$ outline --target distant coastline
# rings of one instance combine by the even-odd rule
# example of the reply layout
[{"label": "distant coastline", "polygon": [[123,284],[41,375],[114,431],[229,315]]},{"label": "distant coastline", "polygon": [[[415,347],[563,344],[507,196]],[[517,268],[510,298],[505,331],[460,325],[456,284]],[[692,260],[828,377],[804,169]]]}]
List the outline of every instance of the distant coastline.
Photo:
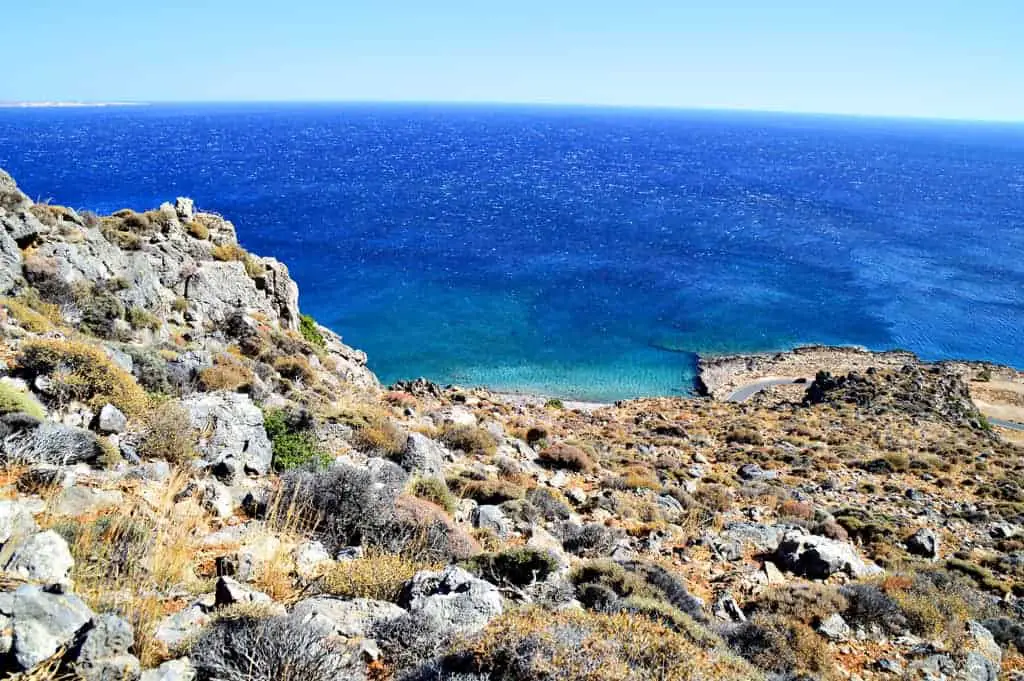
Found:
[{"label": "distant coastline", "polygon": [[88,102],[66,101],[30,101],[26,102],[18,101],[8,102],[4,101],[0,101],[0,108],[93,108],[116,107],[124,107],[147,106],[148,104],[144,102]]}]

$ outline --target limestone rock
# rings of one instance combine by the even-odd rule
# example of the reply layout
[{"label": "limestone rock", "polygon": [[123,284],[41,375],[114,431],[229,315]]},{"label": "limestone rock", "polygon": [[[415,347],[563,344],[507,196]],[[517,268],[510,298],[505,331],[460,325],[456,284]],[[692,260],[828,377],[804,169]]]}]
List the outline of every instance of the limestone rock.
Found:
[{"label": "limestone rock", "polygon": [[70,666],[77,676],[84,681],[131,681],[138,678],[140,673],[139,659],[128,652],[134,642],[133,630],[129,623],[113,614],[104,614],[97,617],[82,638],[81,643],[68,655],[72,662]]},{"label": "limestone rock", "polygon": [[195,670],[188,658],[181,658],[165,662],[155,669],[144,670],[141,675],[141,681],[194,681],[196,674]]},{"label": "limestone rock", "polygon": [[0,500],[0,544],[4,544],[13,537],[25,536],[33,533],[38,530],[38,526],[31,512],[27,506],[17,500]]},{"label": "limestone rock", "polygon": [[444,631],[468,634],[479,631],[492,619],[503,612],[503,602],[499,591],[496,586],[473,576],[465,570],[456,566],[449,566],[440,572],[424,571],[418,573],[407,583],[398,603],[413,613],[419,613],[432,619]]},{"label": "limestone rock", "polygon": [[245,603],[255,603],[270,604],[274,602],[268,595],[243,585],[231,577],[221,576],[216,583],[215,592],[215,606],[220,607]]},{"label": "limestone rock", "polygon": [[398,463],[408,472],[425,477],[443,478],[443,467],[445,460],[452,458],[452,454],[447,448],[422,434],[415,432],[410,433]]},{"label": "limestone rock", "polygon": [[15,577],[47,585],[68,583],[74,561],[66,541],[52,529],[32,535],[23,541],[18,542],[3,568],[4,572]]},{"label": "limestone rock", "polygon": [[332,635],[347,638],[360,638],[368,636],[374,625],[380,622],[397,619],[405,615],[405,611],[401,607],[389,602],[357,598],[349,600],[330,596],[316,596],[296,603],[292,610],[291,615],[314,627],[324,635]]},{"label": "limestone rock", "polygon": [[197,635],[211,620],[211,614],[215,605],[215,594],[209,594],[198,599],[185,608],[164,618],[157,626],[154,635],[155,639],[171,651],[177,650]]},{"label": "limestone rock", "polygon": [[184,222],[192,221],[195,217],[194,201],[190,198],[184,197],[177,197],[175,202],[174,209],[179,219]]},{"label": "limestone rock", "polygon": [[876,566],[861,559],[850,544],[833,540],[819,536],[806,534],[801,531],[795,530],[786,533],[775,552],[775,557],[781,566],[797,574],[811,578],[825,578],[837,572],[843,572],[855,578],[859,578],[879,574],[882,570]]},{"label": "limestone rock", "polygon": [[0,593],[0,613],[10,619],[13,634],[10,654],[19,669],[29,669],[55,654],[57,650],[72,643],[94,617],[93,613],[80,598],[72,594],[60,594],[50,593],[31,585],[25,585],[13,592]]},{"label": "limestone rock", "polygon": [[127,417],[118,408],[111,404],[106,404],[101,408],[98,419],[98,427],[101,432],[108,433],[123,433],[127,427]]},{"label": "limestone rock", "polygon": [[472,519],[474,527],[481,529],[492,531],[497,537],[506,537],[512,532],[512,523],[504,514],[500,507],[493,505],[479,505],[472,511]]},{"label": "limestone rock", "polygon": [[78,486],[71,486],[61,491],[55,499],[54,512],[58,515],[77,517],[96,512],[101,509],[120,506],[123,502],[123,494],[116,490],[103,490],[90,487]]},{"label": "limestone rock", "polygon": [[934,560],[938,558],[939,554],[940,541],[936,533],[926,527],[918,530],[912,535],[905,540],[905,546],[910,553]]},{"label": "limestone rock", "polygon": [[200,430],[212,429],[211,435],[200,442],[199,448],[202,455],[217,475],[228,479],[247,473],[262,475],[269,470],[272,459],[272,448],[264,429],[262,412],[247,395],[223,391],[193,394],[182,401],[194,427]]},{"label": "limestone rock", "polygon": [[847,641],[851,635],[851,629],[842,616],[838,613],[833,613],[818,624],[818,631],[823,635],[830,640],[838,642]]}]

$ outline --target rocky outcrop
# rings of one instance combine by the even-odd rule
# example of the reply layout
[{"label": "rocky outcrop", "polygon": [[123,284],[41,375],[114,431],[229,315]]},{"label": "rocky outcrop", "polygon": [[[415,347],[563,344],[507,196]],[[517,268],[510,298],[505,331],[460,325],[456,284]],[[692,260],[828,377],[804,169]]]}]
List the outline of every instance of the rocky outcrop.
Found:
[{"label": "rocky outcrop", "polygon": [[194,427],[207,435],[200,441],[200,449],[203,457],[217,476],[229,479],[249,473],[263,475],[269,470],[272,459],[271,445],[264,429],[263,414],[247,395],[220,391],[221,392],[197,394],[184,399],[183,404]]},{"label": "rocky outcrop", "polygon": [[968,388],[960,375],[938,366],[927,368],[911,365],[906,365],[897,370],[869,370],[862,373],[850,373],[844,376],[835,376],[826,372],[819,373],[808,387],[804,404],[852,404],[861,410],[873,413],[899,412],[919,417],[938,419],[954,425],[983,429],[984,420],[972,401]]}]

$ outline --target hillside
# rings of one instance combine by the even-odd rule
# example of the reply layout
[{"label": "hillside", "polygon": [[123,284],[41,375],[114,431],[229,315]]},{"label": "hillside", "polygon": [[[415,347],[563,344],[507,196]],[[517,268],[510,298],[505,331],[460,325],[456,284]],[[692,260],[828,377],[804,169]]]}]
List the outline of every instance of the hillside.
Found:
[{"label": "hillside", "polygon": [[[0,476],[0,672],[24,679],[187,681],[326,681],[330,679],[489,681],[580,681],[764,679],[1011,679],[1024,671],[1019,649],[1024,642],[1024,484],[1020,445],[984,417],[978,406],[1015,409],[1017,372],[977,364],[926,365],[910,355],[825,350],[811,367],[805,353],[707,362],[707,398],[650,398],[586,410],[415,380],[384,388],[366,366],[366,356],[299,311],[299,291],[282,263],[241,249],[232,223],[181,198],[151,211],[100,216],[32,202],[0,170]],[[778,386],[738,404],[724,399],[750,380],[808,374],[805,382]]]}]

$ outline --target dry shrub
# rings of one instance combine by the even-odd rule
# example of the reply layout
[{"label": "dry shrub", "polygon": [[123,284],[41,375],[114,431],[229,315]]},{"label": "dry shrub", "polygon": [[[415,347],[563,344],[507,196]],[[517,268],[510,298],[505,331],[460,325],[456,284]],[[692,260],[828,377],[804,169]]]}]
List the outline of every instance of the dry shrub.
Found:
[{"label": "dry shrub", "polygon": [[323,588],[327,593],[346,598],[363,598],[393,602],[397,600],[405,583],[409,581],[416,573],[425,570],[438,570],[442,566],[438,563],[416,561],[397,555],[372,551],[362,558],[339,562],[323,575]]},{"label": "dry shrub", "polygon": [[285,616],[262,618],[245,616],[236,618],[222,618],[205,630],[191,648],[190,658],[200,678],[222,681],[333,681],[352,677],[353,670],[349,669],[347,656],[315,628],[297,618]]},{"label": "dry shrub", "polygon": [[813,625],[825,619],[832,614],[844,612],[848,606],[847,600],[836,587],[813,583],[799,583],[772,588],[766,591],[759,597],[754,607],[755,612],[772,614],[790,618],[809,625]]},{"label": "dry shrub", "polygon": [[826,641],[806,624],[783,617],[771,615],[760,615],[728,632],[725,639],[737,654],[768,673],[783,675],[787,678],[799,678],[803,676],[826,680],[838,678],[838,673]]},{"label": "dry shrub", "polygon": [[720,681],[752,681],[762,677],[758,672],[723,649],[706,650],[693,643],[688,637],[646,617],[626,613],[606,614],[565,611],[551,613],[538,607],[513,611],[492,622],[470,646],[472,671],[488,674],[491,681],[639,681],[649,679],[665,681],[695,681],[699,679],[716,679]]},{"label": "dry shrub", "polygon": [[226,390],[236,392],[247,392],[251,390],[256,377],[250,369],[244,365],[235,357],[227,353],[223,353],[214,359],[214,365],[203,369],[199,375],[200,384],[205,391]]},{"label": "dry shrub", "polygon": [[469,455],[484,456],[491,456],[495,454],[497,447],[497,442],[494,436],[488,431],[478,426],[446,424],[440,432],[439,439],[452,450],[459,450]]},{"label": "dry shrub", "polygon": [[333,552],[352,544],[402,556],[410,560],[433,562],[468,557],[480,548],[457,527],[441,508],[424,500],[397,495],[405,481],[404,473],[395,465],[392,480],[387,472],[382,479],[364,469],[337,463],[326,471],[292,470],[282,475],[282,489],[278,515],[282,519],[274,522],[304,532],[314,532]]},{"label": "dry shrub", "polygon": [[354,438],[353,445],[361,451],[375,454],[388,458],[398,457],[404,450],[409,436],[397,423],[385,416],[373,414],[369,416],[357,426]]},{"label": "dry shrub", "polygon": [[232,261],[244,261],[248,254],[240,245],[230,243],[215,246],[211,251],[211,255],[215,260],[227,262]]},{"label": "dry shrub", "polygon": [[555,468],[559,468],[586,473],[593,472],[595,466],[590,456],[580,448],[566,443],[556,443],[545,448],[538,453],[538,457],[542,464]]},{"label": "dry shrub", "polygon": [[193,220],[185,225],[186,232],[191,236],[197,239],[205,240],[209,239],[210,233],[208,227],[201,222]]},{"label": "dry shrub", "polygon": [[811,504],[791,499],[787,499],[781,503],[778,509],[778,515],[782,518],[791,518],[799,520],[809,520],[813,518],[814,514],[814,509]]},{"label": "dry shrub", "polygon": [[514,482],[501,479],[471,480],[461,477],[448,479],[448,484],[456,494],[473,500],[480,504],[495,505],[508,501],[522,499],[527,491],[520,485]]},{"label": "dry shrub", "polygon": [[114,363],[101,348],[84,342],[46,339],[24,341],[18,361],[20,368],[31,377],[46,375],[52,380],[59,401],[63,403],[73,400],[85,401],[96,409],[109,402],[132,418],[144,413],[149,403],[148,397],[131,374]]},{"label": "dry shrub", "polygon": [[276,358],[273,364],[274,369],[286,378],[294,380],[301,380],[307,383],[313,382],[317,376],[316,372],[306,357],[299,355]]},{"label": "dry shrub", "polygon": [[178,400],[168,400],[153,409],[145,418],[145,429],[138,453],[145,458],[166,460],[174,464],[182,464],[195,457],[195,447],[199,435],[193,427],[187,412]]}]

